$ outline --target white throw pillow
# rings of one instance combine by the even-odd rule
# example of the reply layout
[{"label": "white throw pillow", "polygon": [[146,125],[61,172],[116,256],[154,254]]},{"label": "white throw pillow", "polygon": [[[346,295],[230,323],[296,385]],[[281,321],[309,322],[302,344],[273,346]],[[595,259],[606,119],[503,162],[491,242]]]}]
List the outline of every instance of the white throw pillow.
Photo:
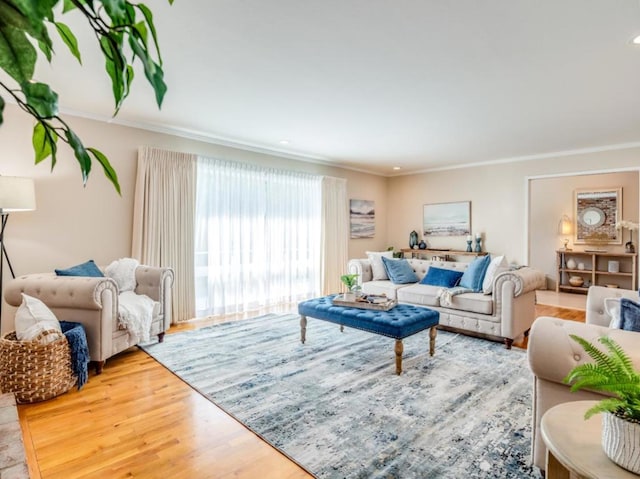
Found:
[{"label": "white throw pillow", "polygon": [[372,270],[372,280],[389,280],[386,270],[382,261],[382,257],[393,258],[393,251],[377,252],[368,252],[367,250],[366,254],[370,262]]},{"label": "white throw pillow", "polygon": [[620,329],[620,298],[605,298],[604,301],[605,310],[610,318],[609,328]]},{"label": "white throw pillow", "polygon": [[504,256],[498,256],[492,259],[488,267],[483,281],[482,288],[484,294],[487,295],[492,293],[493,289],[493,281],[496,276],[501,273],[508,270],[509,268],[508,264]]},{"label": "white throw pillow", "polygon": [[123,258],[113,262],[105,268],[105,275],[113,280],[117,283],[120,293],[126,291],[133,291],[136,286],[135,271],[139,264],[138,260],[131,258]]},{"label": "white throw pillow", "polygon": [[[19,341],[31,341],[37,338],[40,333],[49,330],[54,330],[62,334],[60,324],[51,310],[40,300],[22,293],[22,302],[16,312],[15,319],[15,324],[16,336]],[[40,344],[47,344],[54,341],[60,337],[59,335],[47,335],[40,339]]]}]

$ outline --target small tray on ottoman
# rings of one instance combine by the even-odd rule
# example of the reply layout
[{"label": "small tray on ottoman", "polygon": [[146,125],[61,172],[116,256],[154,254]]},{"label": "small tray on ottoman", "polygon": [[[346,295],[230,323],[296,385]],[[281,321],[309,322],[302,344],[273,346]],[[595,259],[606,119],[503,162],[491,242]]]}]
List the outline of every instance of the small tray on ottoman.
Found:
[{"label": "small tray on ottoman", "polygon": [[[388,311],[397,305],[396,301],[391,299],[387,299],[383,302],[371,302],[367,300],[367,296],[365,296],[361,299],[354,301],[344,301],[342,295],[338,295],[333,298],[332,303],[337,306],[350,307],[354,308],[374,310],[381,311]],[[377,301],[377,298],[382,298],[379,296],[375,296]]]}]

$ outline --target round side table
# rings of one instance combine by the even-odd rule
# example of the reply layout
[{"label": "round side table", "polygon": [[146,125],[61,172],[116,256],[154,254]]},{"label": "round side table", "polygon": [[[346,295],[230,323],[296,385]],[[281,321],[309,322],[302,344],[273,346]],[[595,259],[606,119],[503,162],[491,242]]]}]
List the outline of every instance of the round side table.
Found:
[{"label": "round side table", "polygon": [[605,455],[601,445],[601,436],[602,420],[599,414],[593,416],[588,420],[584,419],[584,413],[598,401],[576,401],[560,404],[550,409],[543,415],[541,422],[541,435],[547,448],[546,479],[570,479],[570,473],[577,474],[579,478],[592,479],[639,479],[640,477],[618,466]]}]

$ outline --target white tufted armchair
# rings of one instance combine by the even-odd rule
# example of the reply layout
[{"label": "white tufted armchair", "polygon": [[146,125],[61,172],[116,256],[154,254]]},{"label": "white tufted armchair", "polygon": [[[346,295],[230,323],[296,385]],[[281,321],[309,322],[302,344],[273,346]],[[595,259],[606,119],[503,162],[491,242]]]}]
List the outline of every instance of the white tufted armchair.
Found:
[{"label": "white tufted armchair", "polygon": [[[101,374],[105,362],[108,358],[134,345],[136,339],[125,329],[120,329],[118,322],[118,287],[115,281],[107,277],[58,276],[52,273],[23,275],[7,283],[4,294],[7,303],[16,307],[22,303],[21,293],[36,297],[45,303],[61,321],[72,321],[82,323],[86,332],[91,360],[95,363],[96,374]],[[171,291],[174,275],[170,268],[160,268],[141,265],[135,270],[136,284],[135,293],[147,295],[158,303],[153,313],[151,328],[151,335],[157,335],[159,342],[163,341],[164,334],[171,324]]]},{"label": "white tufted armchair", "polygon": [[636,368],[640,370],[640,333],[608,328],[611,319],[605,312],[605,298],[628,298],[638,302],[638,291],[608,288],[600,286],[591,286],[588,291],[586,310],[586,324],[579,322],[550,317],[540,317],[536,319],[531,329],[528,346],[528,356],[530,367],[533,373],[533,421],[532,448],[533,464],[543,470],[545,469],[546,448],[540,433],[540,424],[542,417],[546,411],[557,404],[574,401],[603,399],[602,393],[584,390],[572,393],[563,380],[575,366],[591,361],[580,345],[571,339],[569,335],[577,335],[595,343],[598,337],[607,335],[616,341],[630,356]]}]

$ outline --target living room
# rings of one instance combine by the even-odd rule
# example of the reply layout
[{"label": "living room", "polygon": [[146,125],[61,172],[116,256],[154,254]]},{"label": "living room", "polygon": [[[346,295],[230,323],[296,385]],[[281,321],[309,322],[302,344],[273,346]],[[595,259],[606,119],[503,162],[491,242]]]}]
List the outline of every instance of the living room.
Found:
[{"label": "living room", "polygon": [[[482,234],[482,249],[495,256],[504,255],[510,264],[535,266],[552,278],[543,253],[535,245],[544,240],[551,262],[563,241],[556,228],[563,213],[573,218],[573,190],[556,191],[558,207],[546,215],[535,212],[530,185],[539,178],[590,176],[610,173],[635,175],[623,205],[623,219],[639,222],[638,180],[640,143],[637,137],[637,94],[609,109],[589,105],[584,112],[568,114],[548,129],[558,131],[563,123],[569,139],[562,141],[563,133],[552,137],[546,144],[542,118],[555,110],[549,90],[507,112],[501,108],[494,114],[508,119],[501,124],[507,146],[493,149],[501,135],[485,139],[465,136],[475,122],[479,127],[495,111],[490,106],[476,112],[460,127],[465,111],[456,102],[448,119],[430,118],[435,132],[437,121],[447,124],[449,145],[465,142],[466,150],[449,163],[444,149],[399,155],[376,151],[381,129],[368,134],[372,139],[371,158],[326,153],[278,143],[281,138],[296,139],[279,131],[271,144],[252,139],[239,129],[236,139],[197,128],[182,117],[173,125],[168,113],[155,117],[149,91],[140,96],[146,108],[127,110],[126,101],[120,116],[111,119],[109,89],[103,78],[104,102],[92,110],[86,98],[97,94],[92,88],[66,103],[61,94],[62,113],[85,143],[100,148],[109,158],[118,174],[122,192],[120,197],[96,165],[85,188],[77,164],[70,151],[61,149],[55,169],[47,162],[34,166],[31,139],[33,121],[13,104],[7,104],[0,133],[0,169],[2,175],[33,178],[37,203],[35,211],[11,214],[4,240],[17,276],[30,273],[48,272],[92,259],[100,266],[131,255],[133,232],[137,161],[140,147],[147,146],[281,169],[346,179],[348,199],[371,200],[375,206],[375,235],[370,238],[348,238],[348,258],[364,258],[367,251],[407,248],[411,230],[422,232],[424,204],[470,201],[472,234]],[[108,396],[134,403],[127,390],[150,379],[139,371],[119,384],[133,364],[161,379],[151,389],[173,407],[164,409],[157,401],[143,413],[161,423],[173,414],[182,421],[179,434],[190,435],[190,429],[215,428],[226,442],[241,441],[257,449],[257,456],[270,454],[258,438],[246,438],[220,413],[209,411],[210,404],[193,390],[164,389],[170,380],[151,365],[154,361],[139,351],[115,356],[102,376],[91,375],[87,390],[69,393],[75,405],[85,402],[86,414]],[[636,3],[626,1],[614,18],[624,26],[620,49],[635,48],[624,35],[631,32],[631,13],[638,13]],[[242,470],[247,478],[263,472],[243,466],[238,451],[230,446],[224,454],[228,455],[225,472]],[[465,249],[465,237],[426,238],[430,248]],[[198,468],[212,466],[205,460],[186,466],[177,459],[192,453],[183,446],[169,460],[192,469],[193,476],[214,477]],[[171,60],[181,57],[168,55],[165,59],[169,89],[167,101],[171,102],[172,89],[184,93],[179,73],[171,73]],[[576,31],[593,29],[602,13],[612,9],[603,1]],[[13,330],[12,308],[3,303],[1,333]],[[50,468],[42,477],[70,474],[68,469],[48,457]],[[501,99],[501,92],[492,91],[478,103],[495,102],[503,107],[514,99]],[[543,111],[534,123],[505,127],[531,115],[536,103]],[[41,406],[38,416],[57,415],[55,400]],[[187,9],[192,18],[197,9],[176,3],[169,11],[178,17]],[[93,470],[85,463],[78,477],[104,474],[108,467]],[[362,117],[385,114],[386,104],[382,101],[378,110],[365,110]],[[583,69],[590,61],[582,57],[575,59],[581,74],[595,72]],[[396,135],[405,143],[420,135],[413,131]],[[128,473],[125,462],[119,462],[115,475]],[[549,75],[548,84],[562,83],[564,77]],[[233,117],[234,112],[220,107],[220,116]],[[590,188],[620,186],[587,182]],[[569,102],[557,108],[568,111],[577,104]],[[572,9],[568,7],[557,15],[566,19]],[[179,410],[181,400],[190,404],[187,412]],[[161,46],[168,21],[159,30]],[[326,131],[313,124],[308,129],[318,128],[318,137],[324,136]],[[553,93],[567,96],[574,86]],[[149,452],[159,465],[161,453]],[[542,230],[548,234],[542,239],[533,233]],[[158,423],[155,435],[163,435],[162,425]],[[217,115],[215,100],[210,106],[213,116]],[[220,448],[220,443],[211,442],[205,447]],[[528,11],[541,26],[545,21]],[[254,17],[243,9],[233,13]],[[83,73],[77,68],[71,71],[81,79]],[[147,108],[151,116],[136,117]],[[599,51],[597,65],[607,56]],[[578,123],[581,116],[588,117],[588,124]],[[273,469],[291,467],[275,462]],[[99,75],[104,67],[94,60]],[[217,5],[225,15],[230,7]],[[429,100],[419,104],[427,112]],[[175,105],[167,104],[167,110],[176,112]],[[138,428],[121,418],[119,423]],[[584,9],[578,1],[571,8]],[[525,87],[517,96],[529,94]],[[202,103],[198,96],[190,103]],[[621,87],[607,85],[609,91]],[[5,269],[5,282],[11,279]],[[358,104],[348,106],[356,112]],[[128,442],[128,447],[143,447]],[[178,316],[177,321],[192,319]],[[47,439],[39,439],[46,448]],[[111,428],[105,421],[100,427]]]}]

